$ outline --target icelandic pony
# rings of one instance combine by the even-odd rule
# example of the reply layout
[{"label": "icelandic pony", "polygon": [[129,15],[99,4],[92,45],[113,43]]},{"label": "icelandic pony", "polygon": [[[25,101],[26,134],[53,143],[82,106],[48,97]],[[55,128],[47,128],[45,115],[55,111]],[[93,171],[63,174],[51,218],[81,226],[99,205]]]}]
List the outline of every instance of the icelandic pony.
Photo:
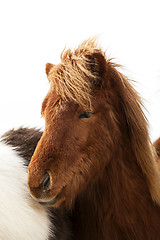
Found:
[{"label": "icelandic pony", "polygon": [[105,54],[93,39],[84,42],[73,51],[69,50],[63,52],[61,56],[61,63],[58,65],[46,64],[46,71],[50,85],[50,89],[42,105],[42,114],[45,120],[45,129],[33,155],[28,170],[28,184],[32,197],[40,202],[59,208],[70,209],[73,228],[73,240],[80,240],[145,240],[160,240],[160,176],[156,163],[154,150],[149,139],[147,120],[142,110],[142,104],[139,96],[125,76],[117,70],[118,66],[106,59]]},{"label": "icelandic pony", "polygon": [[64,212],[56,210],[52,210],[38,203],[31,198],[27,186],[27,167],[37,144],[42,134],[40,131],[32,128],[21,128],[9,131],[3,135],[0,141],[0,187],[1,191],[0,198],[0,240],[26,240],[30,239],[35,240],[66,240],[71,239],[70,236],[69,224]]}]

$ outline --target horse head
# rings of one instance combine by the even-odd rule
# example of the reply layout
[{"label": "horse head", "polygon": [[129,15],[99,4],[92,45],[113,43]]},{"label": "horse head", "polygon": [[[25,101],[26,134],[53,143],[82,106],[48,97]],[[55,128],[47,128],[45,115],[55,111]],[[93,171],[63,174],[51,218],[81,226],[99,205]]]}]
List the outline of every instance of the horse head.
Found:
[{"label": "horse head", "polygon": [[89,40],[81,44],[75,51],[68,50],[61,53],[61,63],[57,65],[47,64],[46,69],[47,76],[50,83],[50,89],[42,104],[42,115],[45,120],[45,130],[37,146],[30,163],[28,170],[28,184],[31,194],[37,201],[56,206],[64,205],[71,206],[78,194],[103,175],[104,170],[113,159],[118,159],[117,151],[120,155],[124,148],[132,148],[137,158],[142,169],[151,181],[151,192],[156,183],[153,180],[152,172],[149,168],[152,164],[148,156],[146,159],[145,153],[148,146],[148,132],[146,126],[147,124],[141,108],[141,102],[138,95],[124,75],[117,70],[117,66],[111,60],[107,60],[104,52],[96,44],[94,40]]}]

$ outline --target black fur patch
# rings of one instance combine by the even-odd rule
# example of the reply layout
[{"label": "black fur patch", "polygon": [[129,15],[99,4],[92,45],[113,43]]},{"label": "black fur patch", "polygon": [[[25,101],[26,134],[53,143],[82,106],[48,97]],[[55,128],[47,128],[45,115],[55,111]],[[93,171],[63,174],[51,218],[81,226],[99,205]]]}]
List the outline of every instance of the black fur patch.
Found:
[{"label": "black fur patch", "polygon": [[5,133],[2,137],[2,141],[8,145],[14,148],[14,150],[16,150],[20,156],[25,160],[27,161],[23,163],[27,166],[28,166],[32,156],[35,150],[37,144],[42,135],[42,133],[40,130],[33,128],[22,128],[22,127],[16,130],[12,129]]}]

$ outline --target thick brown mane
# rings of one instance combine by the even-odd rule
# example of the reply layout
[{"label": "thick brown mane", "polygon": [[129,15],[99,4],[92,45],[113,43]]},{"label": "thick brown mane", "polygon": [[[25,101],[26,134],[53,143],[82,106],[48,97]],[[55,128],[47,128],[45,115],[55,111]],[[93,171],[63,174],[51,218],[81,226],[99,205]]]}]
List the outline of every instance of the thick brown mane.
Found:
[{"label": "thick brown mane", "polygon": [[106,59],[106,55],[93,39],[83,42],[75,51],[67,50],[62,53],[60,65],[47,64],[46,71],[51,87],[42,105],[42,112],[45,119],[45,130],[38,144],[29,166],[28,183],[32,195],[36,200],[58,207],[64,207],[71,210],[71,216],[73,223],[74,239],[79,240],[103,240],[143,240],[160,240],[160,176],[156,162],[155,153],[149,137],[147,120],[143,112],[141,99],[131,84],[128,78],[118,71],[119,66]]},{"label": "thick brown mane", "polygon": [[143,105],[141,99],[136,91],[129,82],[129,79],[121,73],[117,71],[113,64],[111,64],[111,68],[110,72],[114,72],[112,78],[116,80],[119,84],[117,93],[119,93],[122,103],[122,107],[124,111],[126,118],[127,125],[131,143],[133,151],[140,166],[148,181],[150,190],[153,199],[160,205],[160,176],[159,172],[157,168],[155,153],[149,136],[148,129],[148,123],[145,115],[142,109]]}]

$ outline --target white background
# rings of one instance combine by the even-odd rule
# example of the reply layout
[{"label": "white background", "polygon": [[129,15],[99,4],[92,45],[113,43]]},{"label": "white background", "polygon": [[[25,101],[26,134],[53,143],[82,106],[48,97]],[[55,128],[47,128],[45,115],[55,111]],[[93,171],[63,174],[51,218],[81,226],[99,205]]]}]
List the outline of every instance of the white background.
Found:
[{"label": "white background", "polygon": [[13,127],[24,126],[44,127],[44,122],[40,114],[42,101],[49,88],[49,84],[45,74],[45,63],[50,62],[56,64],[60,62],[60,54],[64,47],[75,47],[84,40],[98,34],[100,43],[109,56],[115,58],[115,62],[122,64],[125,68],[125,72],[128,76],[136,81],[136,88],[140,94],[145,100],[145,105],[148,111],[147,115],[150,125],[150,131],[151,139],[154,140],[160,136],[160,5],[159,1],[152,0],[148,1],[138,0],[109,0],[111,1],[93,0],[55,0],[0,0],[0,132],[3,132]]}]

